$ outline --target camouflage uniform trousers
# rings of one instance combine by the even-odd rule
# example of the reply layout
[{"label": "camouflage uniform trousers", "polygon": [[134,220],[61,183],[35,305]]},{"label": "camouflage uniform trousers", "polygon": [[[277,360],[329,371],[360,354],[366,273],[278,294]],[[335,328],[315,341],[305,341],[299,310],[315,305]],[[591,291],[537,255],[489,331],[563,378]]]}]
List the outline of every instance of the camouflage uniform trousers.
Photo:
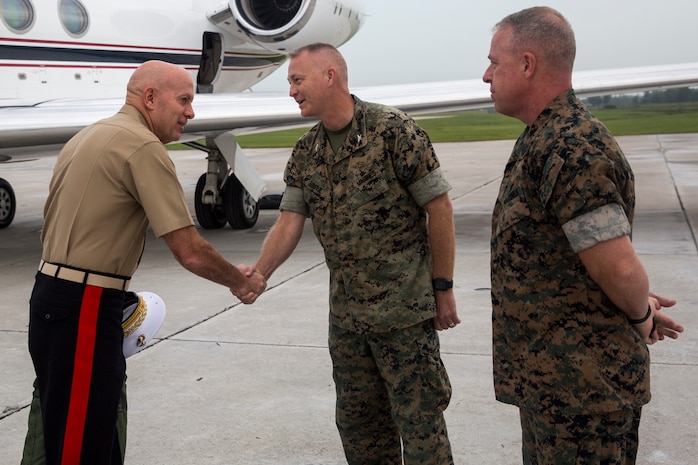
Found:
[{"label": "camouflage uniform trousers", "polygon": [[429,464],[438,465],[453,465],[452,453],[443,413],[451,398],[451,385],[440,355],[438,335],[431,319],[411,327],[384,333],[358,334],[330,325],[329,348],[333,363],[333,374],[336,390],[336,422],[349,465],[403,465],[403,449],[405,465]]},{"label": "camouflage uniform trousers", "polygon": [[559,415],[537,414],[521,409],[520,414],[522,429],[522,449],[524,465],[634,465],[638,448],[638,434],[641,412],[641,408],[594,415]]},{"label": "camouflage uniform trousers", "polygon": [[[41,414],[41,409],[40,394],[35,381],[33,394],[28,419],[28,430],[25,441],[21,465],[46,465],[46,457],[45,453],[43,424]],[[123,383],[118,409],[116,429],[119,441],[120,458],[112,460],[111,465],[122,465],[125,454],[127,423],[127,414],[126,383]]]}]

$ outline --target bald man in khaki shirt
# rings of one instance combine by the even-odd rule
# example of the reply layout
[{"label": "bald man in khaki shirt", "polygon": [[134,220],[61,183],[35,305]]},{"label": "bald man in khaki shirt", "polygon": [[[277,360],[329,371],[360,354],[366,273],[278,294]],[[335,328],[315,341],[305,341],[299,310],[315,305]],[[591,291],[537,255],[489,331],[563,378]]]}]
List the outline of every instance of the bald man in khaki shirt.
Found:
[{"label": "bald man in khaki shirt", "polygon": [[244,302],[251,302],[267,287],[264,278],[258,274],[248,277],[227,261],[196,231],[172,162],[163,144],[178,140],[186,123],[194,117],[192,102],[194,95],[193,80],[183,68],[159,61],[143,63],[133,74],[128,84],[125,104],[117,114],[83,129],[65,145],[58,158],[44,211],[44,225],[41,236],[43,252],[30,302],[29,346],[36,373],[34,411],[41,410],[45,438],[42,442],[31,420],[22,463],[71,464],[122,464],[126,440],[117,433],[117,414],[125,378],[125,361],[122,351],[123,335],[121,322],[125,293],[141,257],[149,224],[157,237],[162,237],[180,264],[193,273],[227,287]]}]

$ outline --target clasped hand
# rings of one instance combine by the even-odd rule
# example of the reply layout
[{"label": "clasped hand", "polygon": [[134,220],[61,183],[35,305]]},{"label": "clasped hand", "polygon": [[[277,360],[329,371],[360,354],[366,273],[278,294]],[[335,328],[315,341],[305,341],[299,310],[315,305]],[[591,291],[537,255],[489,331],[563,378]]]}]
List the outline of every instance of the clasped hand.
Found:
[{"label": "clasped hand", "polygon": [[670,317],[659,311],[663,308],[673,307],[676,303],[676,300],[666,298],[650,292],[648,302],[652,310],[652,317],[645,322],[635,327],[648,345],[664,340],[665,336],[676,340],[684,329],[683,326]]},{"label": "clasped hand", "polygon": [[245,275],[246,281],[246,285],[235,289],[231,288],[231,292],[242,302],[245,304],[253,304],[261,294],[265,291],[267,284],[266,280],[262,274],[253,268],[246,265],[240,264],[237,268]]}]

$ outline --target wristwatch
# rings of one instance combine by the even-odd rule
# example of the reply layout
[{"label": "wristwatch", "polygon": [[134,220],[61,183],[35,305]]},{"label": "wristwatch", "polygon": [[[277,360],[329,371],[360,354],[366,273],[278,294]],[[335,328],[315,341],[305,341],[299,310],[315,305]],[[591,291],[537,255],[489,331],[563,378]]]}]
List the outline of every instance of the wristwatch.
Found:
[{"label": "wristwatch", "polygon": [[436,290],[441,291],[445,291],[452,288],[453,286],[453,280],[449,280],[442,278],[436,278],[432,280],[433,289]]}]

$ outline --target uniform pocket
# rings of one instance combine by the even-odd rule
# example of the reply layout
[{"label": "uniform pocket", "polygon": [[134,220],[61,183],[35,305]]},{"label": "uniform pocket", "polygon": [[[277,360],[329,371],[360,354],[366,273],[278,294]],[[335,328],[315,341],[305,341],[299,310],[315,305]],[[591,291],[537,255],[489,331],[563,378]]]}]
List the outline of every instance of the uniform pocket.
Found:
[{"label": "uniform pocket", "polygon": [[327,182],[326,177],[320,174],[315,174],[304,180],[304,187],[303,191],[304,195],[304,200],[309,207],[312,213],[319,216],[325,215],[327,211],[330,201],[331,190]]},{"label": "uniform pocket", "polygon": [[496,223],[496,228],[494,232],[495,236],[501,235],[501,233],[510,228],[522,220],[530,217],[531,215],[529,207],[522,190],[521,189],[517,189],[508,196],[504,203],[500,206]]},{"label": "uniform pocket", "polygon": [[30,310],[33,317],[49,322],[63,320],[67,318],[74,312],[79,311],[81,303],[82,294],[84,290],[84,285],[79,283],[74,283],[39,274],[30,299]]},{"label": "uniform pocket", "polygon": [[362,181],[362,183],[354,192],[350,194],[348,205],[351,210],[356,210],[367,203],[377,198],[386,192],[389,188],[388,184],[384,177],[380,175],[378,175],[370,179]]}]

